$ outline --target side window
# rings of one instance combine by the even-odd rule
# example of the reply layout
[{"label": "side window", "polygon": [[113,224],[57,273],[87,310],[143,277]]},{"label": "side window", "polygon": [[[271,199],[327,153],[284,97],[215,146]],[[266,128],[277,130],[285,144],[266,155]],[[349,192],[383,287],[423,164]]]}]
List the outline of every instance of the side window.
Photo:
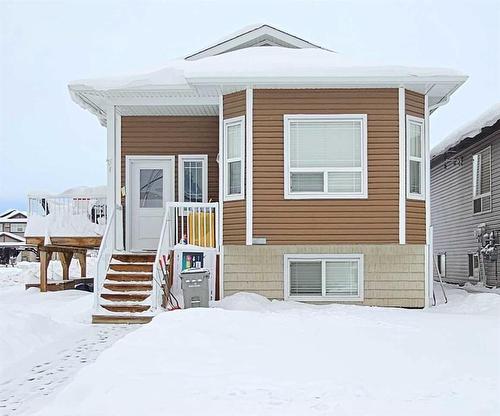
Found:
[{"label": "side window", "polygon": [[473,175],[473,213],[489,212],[491,209],[491,148],[489,147],[474,155],[472,164],[473,168],[472,177]]},{"label": "side window", "polygon": [[407,186],[407,197],[411,199],[425,199],[425,155],[424,124],[423,119],[410,116],[407,116]]},{"label": "side window", "polygon": [[244,176],[245,168],[244,164],[245,128],[245,117],[238,117],[232,119],[224,120],[224,200],[236,200],[244,198]]},{"label": "side window", "polygon": [[179,155],[178,176],[178,198],[179,202],[186,202],[199,203],[208,201],[208,155]]},{"label": "side window", "polygon": [[446,277],[446,253],[442,253],[437,255],[437,265],[439,273],[441,276],[442,277]]}]

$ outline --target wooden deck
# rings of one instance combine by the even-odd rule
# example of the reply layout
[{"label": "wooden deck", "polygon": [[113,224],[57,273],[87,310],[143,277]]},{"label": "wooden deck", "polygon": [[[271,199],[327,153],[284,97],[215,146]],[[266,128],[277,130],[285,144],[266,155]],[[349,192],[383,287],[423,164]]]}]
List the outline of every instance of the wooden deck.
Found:
[{"label": "wooden deck", "polygon": [[[78,280],[69,278],[69,267],[73,257],[77,258],[80,264],[81,274],[82,279],[86,277],[86,255],[88,249],[98,249],[102,240],[102,236],[85,237],[74,236],[70,237],[66,236],[62,237],[50,236],[50,244],[45,244],[45,237],[41,236],[26,236],[26,244],[36,246],[38,250],[40,259],[40,282],[37,287],[43,292],[54,290],[64,290],[66,288],[71,288],[70,280]],[[63,270],[63,282],[67,282],[61,288],[60,284],[57,289],[53,286],[49,290],[49,285],[54,283],[48,283],[47,276],[47,270],[53,253],[60,253],[60,259]]]},{"label": "wooden deck", "polygon": [[[80,278],[77,278],[65,280],[57,281],[47,281],[47,291],[51,292],[54,291],[60,291],[65,290],[74,289],[77,284],[83,283],[92,284],[95,278],[92,277],[84,277]],[[25,289],[33,288],[40,288],[40,283],[28,283],[25,285]]]}]

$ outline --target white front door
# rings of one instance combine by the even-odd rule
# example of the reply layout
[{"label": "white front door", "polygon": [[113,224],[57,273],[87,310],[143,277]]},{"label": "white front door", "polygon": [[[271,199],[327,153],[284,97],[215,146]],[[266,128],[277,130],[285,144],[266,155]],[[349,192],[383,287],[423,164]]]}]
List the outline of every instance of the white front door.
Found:
[{"label": "white front door", "polygon": [[127,156],[127,210],[126,217],[128,234],[127,241],[128,251],[156,250],[158,245],[165,209],[165,202],[173,201],[174,191],[174,164],[175,158],[171,156]]}]

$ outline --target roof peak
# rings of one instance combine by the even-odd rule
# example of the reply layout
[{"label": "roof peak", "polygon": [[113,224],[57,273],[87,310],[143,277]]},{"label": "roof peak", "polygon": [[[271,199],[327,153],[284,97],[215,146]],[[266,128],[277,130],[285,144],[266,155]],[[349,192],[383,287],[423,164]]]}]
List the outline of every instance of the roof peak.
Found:
[{"label": "roof peak", "polygon": [[202,49],[186,56],[184,59],[189,60],[195,60],[228,52],[249,47],[262,46],[277,46],[300,49],[305,48],[314,48],[327,49],[266,23],[258,23],[246,26],[222,38]]}]

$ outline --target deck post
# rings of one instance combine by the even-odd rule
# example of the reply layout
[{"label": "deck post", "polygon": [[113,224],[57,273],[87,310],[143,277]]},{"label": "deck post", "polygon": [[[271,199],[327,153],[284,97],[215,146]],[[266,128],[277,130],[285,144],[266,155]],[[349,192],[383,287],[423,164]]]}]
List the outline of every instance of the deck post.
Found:
[{"label": "deck post", "polygon": [[80,276],[82,277],[86,277],[86,253],[84,252],[79,252],[74,254],[77,258],[80,266],[80,272],[81,270]]},{"label": "deck post", "polygon": [[40,248],[39,252],[40,260],[40,291],[43,292],[47,292],[47,275],[48,267],[51,257],[52,253],[43,248]]},{"label": "deck post", "polygon": [[63,280],[68,280],[69,278],[69,269],[71,261],[73,256],[73,252],[71,251],[65,251],[60,253],[61,254],[60,258],[62,267],[63,276]]}]

